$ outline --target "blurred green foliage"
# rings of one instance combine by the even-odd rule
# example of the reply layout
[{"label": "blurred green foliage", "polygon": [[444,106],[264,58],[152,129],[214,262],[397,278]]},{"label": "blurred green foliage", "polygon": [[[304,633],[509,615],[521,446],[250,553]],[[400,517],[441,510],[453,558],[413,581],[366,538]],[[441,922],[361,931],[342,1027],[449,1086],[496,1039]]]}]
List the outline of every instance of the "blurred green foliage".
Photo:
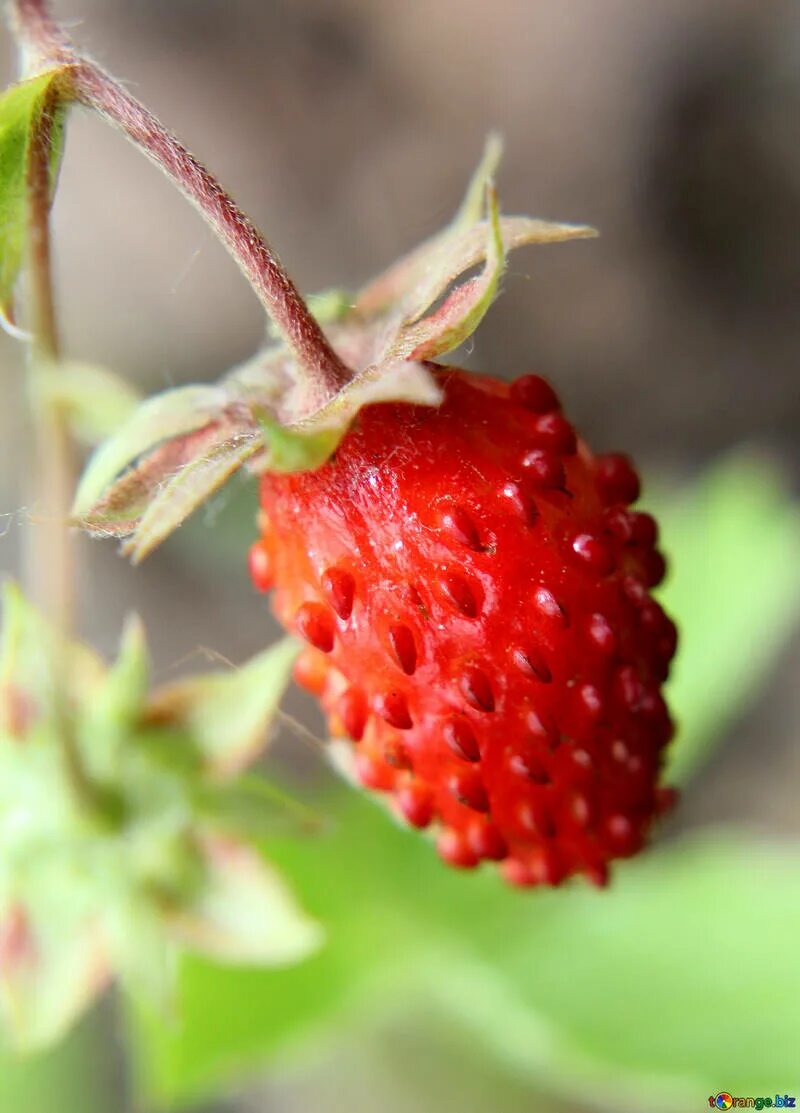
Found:
[{"label": "blurred green foliage", "polygon": [[418,837],[394,827],[369,801],[340,803],[336,835],[317,843],[269,844],[311,910],[329,925],[329,949],[300,967],[275,974],[231,972],[191,959],[182,970],[181,1026],[169,1032],[155,1017],[139,1017],[135,1029],[142,1083],[149,1096],[165,1104],[215,1090],[247,1068],[296,1053],[307,1039],[329,1037],[329,1026],[370,1025],[387,1010],[410,1009],[473,1035],[483,1055],[498,1056],[538,1085],[558,1091],[608,1097],[635,1110],[686,1109],[697,1096],[723,1087],[749,1093],[800,1084],[797,1055],[800,973],[793,950],[800,923],[800,861],[722,834],[687,838],[618,869],[612,890],[602,894],[579,887],[521,898],[489,873],[475,878],[448,872]]},{"label": "blurred green foliage", "polygon": [[[26,247],[27,164],[32,134],[44,116],[53,113],[53,96],[63,71],[51,70],[7,88],[0,98],[0,312],[7,316],[13,305],[14,290]],[[58,109],[52,117],[49,130],[51,169],[54,182],[58,171],[62,144],[63,111]]]},{"label": "blurred green foliage", "polygon": [[682,496],[657,498],[657,513],[670,563],[670,574],[660,595],[663,605],[679,622],[681,640],[669,685],[669,700],[679,720],[679,734],[668,756],[667,775],[674,783],[684,783],[761,689],[779,650],[795,625],[800,607],[800,509],[791,500],[772,464],[751,452],[734,455],[713,469]]},{"label": "blurred green foliage", "polygon": [[74,1113],[109,1113],[106,1098],[115,1088],[115,1064],[106,1056],[102,1038],[102,1025],[106,1023],[106,1009],[101,1008],[99,1012],[81,1022],[62,1043],[52,1050],[31,1059],[0,1055],[0,1109],[5,1113]]}]

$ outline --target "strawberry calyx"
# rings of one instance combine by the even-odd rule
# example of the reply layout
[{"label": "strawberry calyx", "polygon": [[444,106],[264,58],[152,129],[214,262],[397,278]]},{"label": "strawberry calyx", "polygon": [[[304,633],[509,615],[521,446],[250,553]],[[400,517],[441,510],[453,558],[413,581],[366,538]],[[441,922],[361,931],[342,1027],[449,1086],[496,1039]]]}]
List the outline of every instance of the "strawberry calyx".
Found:
[{"label": "strawberry calyx", "polygon": [[553,223],[520,216],[501,217],[493,180],[500,156],[500,143],[492,137],[452,224],[399,261],[350,300],[340,295],[311,299],[328,342],[351,371],[350,381],[320,404],[295,371],[292,351],[279,340],[226,374],[217,384],[180,387],[148,398],[90,460],[80,483],[73,510],[75,522],[96,535],[127,538],[124,549],[136,562],[147,555],[242,466],[255,473],[313,471],[331,457],[362,407],[382,401],[437,406],[443,396],[427,363],[461,345],[473,333],[497,295],[508,251],[527,244],[558,242],[595,235],[589,226]]}]

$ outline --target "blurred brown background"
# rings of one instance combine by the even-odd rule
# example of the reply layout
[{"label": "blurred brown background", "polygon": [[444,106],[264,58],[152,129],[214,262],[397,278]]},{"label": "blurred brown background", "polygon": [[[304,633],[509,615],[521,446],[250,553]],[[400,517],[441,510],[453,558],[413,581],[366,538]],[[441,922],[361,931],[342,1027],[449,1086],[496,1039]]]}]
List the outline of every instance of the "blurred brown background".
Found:
[{"label": "blurred brown background", "polygon": [[[469,364],[512,375],[535,367],[555,379],[576,422],[595,447],[631,450],[649,473],[692,474],[729,446],[751,440],[778,458],[796,483],[800,473],[797,299],[800,292],[800,9],[794,0],[410,0],[58,0],[54,7],[82,44],[129,85],[217,173],[268,236],[302,289],[357,285],[448,220],[490,128],[499,129],[507,142],[500,184],[504,209],[595,224],[602,239],[512,256],[503,297],[480,330]],[[81,112],[73,117],[55,220],[59,301],[67,353],[125,371],[145,392],[188,380],[211,379],[255,349],[263,335],[263,313],[229,259],[173,189],[121,139]],[[239,662],[273,636],[273,625],[245,582],[243,551],[236,576],[204,535],[202,521],[171,542],[139,571],[120,562],[109,544],[86,544],[85,629],[104,651],[113,649],[122,613],[135,605],[146,618],[162,674],[201,644]],[[800,718],[796,644],[759,706],[685,801],[679,823],[702,822],[713,778],[718,818],[744,817],[769,830],[798,833],[795,786],[800,768],[794,729]],[[0,427],[7,453],[0,486],[6,523],[0,564],[15,566],[24,487],[18,409],[20,351],[13,341],[0,337],[0,367],[4,396]],[[307,1108],[303,1092],[289,1088],[286,1109]],[[2,42],[4,77],[13,64],[7,36]]]}]

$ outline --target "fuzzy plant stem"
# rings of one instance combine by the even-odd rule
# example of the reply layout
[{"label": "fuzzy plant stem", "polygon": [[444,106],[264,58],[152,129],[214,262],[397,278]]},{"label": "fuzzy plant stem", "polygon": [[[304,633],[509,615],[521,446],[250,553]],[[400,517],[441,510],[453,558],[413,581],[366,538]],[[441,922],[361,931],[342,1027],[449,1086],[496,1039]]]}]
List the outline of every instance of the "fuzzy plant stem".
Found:
[{"label": "fuzzy plant stem", "polygon": [[122,131],[145,154],[158,165],[191,203],[197,208],[236,261],[295,356],[307,411],[320,407],[352,379],[352,373],[333,350],[269,243],[213,176],[147,108],[93,62],[77,54],[61,28],[51,18],[46,0],[11,0],[10,9],[13,28],[35,69],[70,67],[65,77],[72,98],[92,109]]},{"label": "fuzzy plant stem", "polygon": [[53,692],[60,721],[58,736],[66,778],[76,807],[87,817],[105,818],[108,804],[87,774],[63,695],[67,688],[63,677],[69,667],[67,646],[73,623],[75,578],[74,541],[68,524],[77,468],[74,446],[63,408],[48,388],[48,381],[59,373],[60,349],[52,280],[50,221],[51,198],[51,155],[59,105],[58,89],[51,89],[34,125],[29,141],[26,186],[27,214],[27,285],[29,305],[28,321],[30,334],[29,363],[30,411],[34,445],[33,454],[32,483],[35,512],[27,530],[24,557],[24,575],[30,595],[60,634],[54,662]]},{"label": "fuzzy plant stem", "polygon": [[[60,633],[59,644],[65,651],[55,658],[54,690],[56,702],[65,689],[59,675],[69,667],[65,649],[73,621],[75,572],[73,543],[68,521],[76,471],[74,447],[62,408],[40,384],[41,378],[58,374],[60,350],[53,294],[50,226],[52,133],[58,109],[56,94],[44,105],[29,142],[27,185],[28,292],[29,296],[31,412],[34,446],[33,484],[36,515],[28,530],[25,557],[25,573],[30,594]],[[58,734],[65,772],[76,806],[87,814],[102,814],[103,802],[85,770],[67,709],[58,705],[61,722]]]},{"label": "fuzzy plant stem", "polygon": [[51,140],[57,106],[52,100],[45,105],[31,138],[28,159],[27,188],[28,291],[30,310],[30,375],[31,413],[34,446],[33,487],[34,520],[28,532],[25,566],[30,595],[64,635],[69,633],[73,620],[75,579],[73,540],[67,526],[76,473],[76,459],[68,427],[62,408],[40,384],[44,378],[58,373],[60,350],[54,304],[51,268],[50,209],[50,184]]}]

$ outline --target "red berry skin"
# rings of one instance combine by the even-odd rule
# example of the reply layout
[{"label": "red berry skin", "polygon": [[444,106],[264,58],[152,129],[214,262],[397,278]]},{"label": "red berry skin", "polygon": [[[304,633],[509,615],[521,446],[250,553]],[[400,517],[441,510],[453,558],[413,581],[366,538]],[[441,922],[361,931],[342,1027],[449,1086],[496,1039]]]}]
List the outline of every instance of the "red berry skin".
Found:
[{"label": "red berry skin", "polygon": [[552,387],[536,375],[511,384],[449,368],[434,367],[445,397],[439,409],[385,403],[364,409],[330,461],[314,472],[262,477],[263,549],[269,553],[275,610],[282,623],[310,643],[296,669],[298,680],[320,697],[333,735],[351,734],[354,772],[369,789],[394,796],[395,810],[415,826],[432,828],[442,860],[464,870],[490,860],[516,886],[555,885],[575,873],[601,884],[611,860],[633,854],[642,846],[667,797],[658,780],[662,754],[673,730],[660,690],[675,649],[675,627],[648,592],[664,571],[654,521],[627,507],[638,496],[639,480],[626,456],[595,457],[569,426]]}]

